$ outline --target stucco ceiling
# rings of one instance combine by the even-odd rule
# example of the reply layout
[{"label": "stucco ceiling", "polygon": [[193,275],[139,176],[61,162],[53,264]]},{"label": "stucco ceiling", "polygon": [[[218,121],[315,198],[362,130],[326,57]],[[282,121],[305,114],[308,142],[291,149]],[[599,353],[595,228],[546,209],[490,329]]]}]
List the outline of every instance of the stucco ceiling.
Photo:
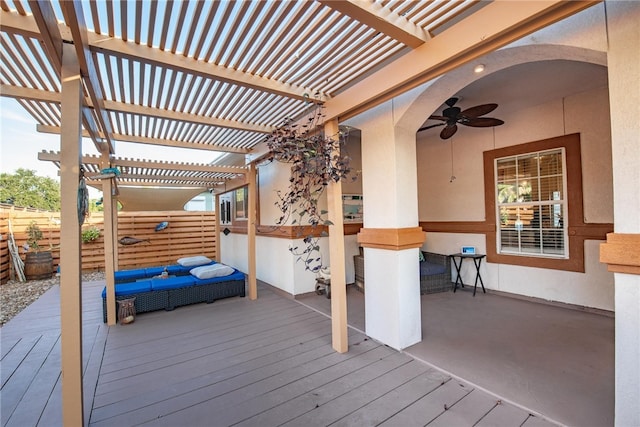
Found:
[{"label": "stucco ceiling", "polygon": [[[514,111],[542,104],[552,100],[601,87],[607,87],[608,83],[607,68],[602,66],[583,62],[560,60],[552,60],[526,63],[514,66],[489,74],[458,91],[455,96],[460,98],[457,105],[464,109],[480,104],[495,103],[499,105],[497,109],[488,115],[499,118],[501,112]],[[447,106],[443,104],[434,113],[440,113]],[[441,131],[440,127],[427,132],[436,133]],[[427,124],[434,124],[429,120]]]}]

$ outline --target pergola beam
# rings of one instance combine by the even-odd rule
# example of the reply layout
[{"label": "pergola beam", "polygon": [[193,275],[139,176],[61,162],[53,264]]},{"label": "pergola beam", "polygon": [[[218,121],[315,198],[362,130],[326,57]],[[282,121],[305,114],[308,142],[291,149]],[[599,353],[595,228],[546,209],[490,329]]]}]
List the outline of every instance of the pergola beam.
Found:
[{"label": "pergola beam", "polygon": [[[274,127],[247,123],[225,119],[220,119],[213,117],[208,117],[156,108],[152,107],[129,104],[116,101],[104,100],[103,104],[106,111],[116,113],[126,113],[186,122],[226,128],[267,134],[272,132]],[[52,102],[59,103],[61,98],[61,94],[57,92],[43,90],[31,88],[19,87],[6,84],[0,84],[0,91],[1,96],[45,102]],[[89,99],[85,99],[85,104],[89,107],[93,107],[93,102]],[[113,139],[118,140],[114,135]]]},{"label": "pergola beam", "polygon": [[[112,134],[114,140],[118,141],[144,144],[180,148],[184,148],[209,151],[243,154],[248,154],[251,150],[244,148],[239,148],[229,147],[217,144],[212,144],[201,142],[196,142],[173,140],[169,140],[157,138],[119,134]],[[44,125],[37,125],[37,131],[43,133],[56,134],[60,134],[60,127]],[[82,137],[89,137],[88,132],[84,131]]]},{"label": "pergola beam", "polygon": [[65,19],[71,30],[81,71],[83,75],[85,84],[85,88],[91,98],[96,115],[109,149],[109,153],[114,153],[114,148],[112,138],[113,131],[110,119],[104,107],[104,98],[96,67],[88,45],[88,32],[86,27],[81,1],[67,1],[60,4],[65,15]]},{"label": "pergola beam", "polygon": [[[50,2],[30,0],[29,4],[33,14],[33,18],[39,31],[39,38],[43,43],[45,47],[45,51],[52,65],[59,76],[61,74],[63,35],[65,27],[61,30]],[[82,121],[90,136],[99,151],[103,151],[104,147],[104,143],[99,136],[99,131],[91,111],[86,108],[82,108]],[[112,147],[109,142],[110,151],[112,152]],[[3,30],[6,30],[6,25],[3,25]]]},{"label": "pergola beam", "polygon": [[511,1],[496,1],[488,4],[462,21],[399,58],[379,71],[365,78],[325,103],[325,115],[327,121],[337,117],[342,121],[355,116],[462,65],[506,45],[540,29],[574,14],[600,1],[580,1],[548,0],[519,2]]},{"label": "pergola beam", "polygon": [[[194,164],[171,162],[162,162],[139,160],[120,158],[112,158],[111,161],[112,166],[145,168],[149,169],[160,170],[189,171],[215,173],[246,174],[248,170],[244,167],[216,166],[204,164]],[[37,154],[40,161],[48,161],[59,162],[62,155],[58,152],[48,152],[44,151]],[[86,155],[82,157],[82,164],[93,164],[100,168],[101,161],[99,156]],[[185,181],[188,177],[175,177],[175,179],[183,178]]]},{"label": "pergola beam", "polygon": [[47,54],[55,71],[60,75],[62,64],[62,48],[63,40],[60,32],[58,23],[51,3],[47,2],[42,2],[34,0],[30,0],[28,3],[31,9],[35,21],[39,30],[41,39],[43,43],[45,51]]},{"label": "pergola beam", "polygon": [[404,18],[393,13],[376,3],[371,3],[354,0],[317,0],[322,4],[340,12],[414,49],[420,46],[430,39],[430,35],[421,28],[408,21]]},{"label": "pergola beam", "polygon": [[[165,181],[180,181],[196,183],[201,186],[207,187],[220,182],[224,178],[216,177],[199,177],[179,176],[148,174],[133,174],[123,173],[117,176],[118,180],[128,179],[133,180],[146,180],[161,183]],[[92,180],[100,180],[94,177],[99,173],[85,173],[86,178]]]},{"label": "pergola beam", "polygon": [[[169,51],[165,51],[107,36],[87,32],[87,47],[93,52],[97,52],[138,61],[192,74],[211,79],[247,87],[301,101],[309,101],[305,94],[309,90],[295,85],[283,83],[235,70],[180,55],[175,55]],[[41,38],[41,35],[36,32],[33,23],[34,17],[20,16],[14,13],[3,11],[0,20],[3,31],[32,36]],[[63,35],[68,33],[68,29],[65,24],[55,22],[58,27],[58,32]],[[63,7],[66,2],[62,2]]]}]

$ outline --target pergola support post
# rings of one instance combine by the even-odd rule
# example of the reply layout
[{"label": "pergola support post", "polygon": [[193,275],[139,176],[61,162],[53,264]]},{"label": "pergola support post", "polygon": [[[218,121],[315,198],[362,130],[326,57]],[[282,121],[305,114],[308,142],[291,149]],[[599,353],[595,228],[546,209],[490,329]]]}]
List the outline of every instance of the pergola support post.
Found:
[{"label": "pergola support post", "polygon": [[81,124],[83,91],[82,80],[74,46],[64,43],[61,75],[62,87],[61,120],[62,124],[60,173],[61,191],[61,212],[60,263],[61,267],[60,298],[62,377],[62,409],[63,425],[74,426],[84,426],[83,399],[83,386],[82,369],[83,365],[82,346],[81,238],[77,204],[77,199],[81,160]]},{"label": "pergola support post", "polygon": [[[104,218],[104,238],[105,260],[106,295],[107,305],[107,324],[111,326],[115,325],[117,321],[116,314],[115,287],[115,261],[114,254],[117,250],[114,241],[114,212],[113,205],[118,203],[113,199],[113,181],[110,179],[104,179],[102,183]],[[102,168],[107,168],[111,166],[109,152],[104,150],[102,153]]]},{"label": "pergola support post", "polygon": [[248,283],[249,299],[253,300],[257,299],[256,243],[256,238],[257,202],[256,167],[255,163],[250,163],[247,176],[248,184],[248,225],[247,229],[248,249]]},{"label": "pergola support post", "polygon": [[[329,182],[327,187],[328,219],[333,224],[328,226],[329,236],[331,279],[331,308],[332,330],[332,347],[340,354],[348,351],[347,311],[346,294],[346,283],[343,214],[342,182]],[[326,123],[324,127],[325,135],[331,138],[338,138],[339,131],[338,120],[334,119]]]}]

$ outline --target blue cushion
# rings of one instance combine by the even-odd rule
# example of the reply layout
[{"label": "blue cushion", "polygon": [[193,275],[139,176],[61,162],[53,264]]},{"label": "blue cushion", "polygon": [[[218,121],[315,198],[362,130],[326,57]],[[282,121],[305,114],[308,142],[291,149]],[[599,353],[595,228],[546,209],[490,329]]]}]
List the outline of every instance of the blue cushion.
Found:
[{"label": "blue cushion", "polygon": [[446,266],[444,265],[426,262],[420,262],[420,276],[426,276],[446,273]]},{"label": "blue cushion", "polygon": [[145,278],[146,274],[145,269],[135,269],[131,270],[126,270],[116,271],[114,274],[114,279],[116,283],[128,282],[132,282],[138,279]]},{"label": "blue cushion", "polygon": [[245,274],[237,270],[234,270],[234,273],[226,276],[209,278],[210,279],[198,279],[194,277],[196,285],[205,285],[215,283],[231,281],[240,280],[245,280]]},{"label": "blue cushion", "polygon": [[222,264],[216,264],[214,265],[210,265],[195,267],[194,269],[190,270],[190,274],[199,279],[205,279],[217,277],[222,277],[227,276],[234,273],[236,270],[229,266]]},{"label": "blue cushion", "polygon": [[[146,292],[150,292],[152,288],[151,284],[151,280],[141,280],[139,281],[126,283],[116,284],[115,287],[115,292],[116,296],[123,296]],[[102,293],[102,297],[106,299],[106,286]]]},{"label": "blue cushion", "polygon": [[163,266],[153,266],[155,267],[151,267],[145,268],[145,277],[150,278],[154,276],[160,275],[164,270],[166,268]]},{"label": "blue cushion", "polygon": [[188,275],[184,276],[170,277],[166,279],[151,279],[151,290],[164,290],[180,288],[192,286],[195,284],[195,278]]}]

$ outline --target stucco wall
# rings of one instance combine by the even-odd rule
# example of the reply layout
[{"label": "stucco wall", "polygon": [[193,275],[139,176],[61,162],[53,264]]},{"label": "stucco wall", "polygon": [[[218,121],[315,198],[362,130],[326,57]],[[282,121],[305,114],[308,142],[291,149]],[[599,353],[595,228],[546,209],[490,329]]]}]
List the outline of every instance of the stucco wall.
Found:
[{"label": "stucco wall", "polygon": [[[417,143],[418,166],[419,212],[421,221],[483,221],[485,215],[482,152],[489,150],[577,132],[581,134],[584,215],[586,222],[613,223],[613,194],[608,88],[602,87],[517,111],[496,111],[495,116],[502,118],[506,124],[496,128],[480,129],[461,126],[457,134],[446,142],[437,137],[420,137]],[[487,288],[550,300],[609,310],[614,310],[613,276],[599,260],[598,242],[588,240],[585,245],[586,273],[566,272],[508,265],[483,264],[482,275]],[[486,244],[484,235],[428,233],[424,249],[445,254],[458,251],[461,245],[473,245],[486,254]],[[465,267],[463,277],[466,282],[473,282],[475,270]],[[451,148],[453,143],[453,174],[457,178],[450,183],[452,161]]]},{"label": "stucco wall", "polygon": [[[305,245],[302,239],[288,239],[258,236],[256,242],[257,264],[256,262],[257,279],[283,290],[293,295],[304,294],[315,290],[315,273],[305,270],[303,261],[298,261],[298,257],[290,252],[288,248],[297,246],[303,249]],[[261,225],[275,225],[282,214],[275,204],[278,200],[277,191],[286,191],[289,184],[290,164],[273,162],[259,166],[259,212]],[[247,235],[233,233],[227,236],[220,235],[221,261],[247,272]],[[362,181],[358,174],[361,168],[361,156],[359,134],[357,130],[348,140],[346,150],[353,159],[352,164],[356,178],[343,183],[343,194],[362,194]],[[353,255],[359,253],[356,235],[345,236],[346,283],[353,283],[355,279]],[[320,250],[324,265],[329,264],[328,238],[320,238]],[[320,199],[320,209],[326,209],[327,203],[325,194]],[[292,217],[283,225],[291,225]]]}]

